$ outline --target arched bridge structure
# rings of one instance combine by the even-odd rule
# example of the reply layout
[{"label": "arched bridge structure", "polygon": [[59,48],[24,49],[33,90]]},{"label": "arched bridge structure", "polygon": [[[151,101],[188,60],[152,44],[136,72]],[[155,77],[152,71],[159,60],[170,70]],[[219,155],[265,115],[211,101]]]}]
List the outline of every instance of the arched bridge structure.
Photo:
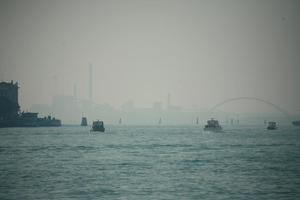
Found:
[{"label": "arched bridge structure", "polygon": [[272,107],[281,113],[286,117],[289,119],[290,119],[290,117],[289,113],[285,110],[283,109],[279,106],[269,101],[262,99],[254,97],[234,97],[236,98],[231,98],[223,101],[219,103],[212,107],[209,111],[209,113],[211,113],[217,108],[227,103],[235,101],[244,100],[252,100],[256,101],[261,102],[268,105]]}]

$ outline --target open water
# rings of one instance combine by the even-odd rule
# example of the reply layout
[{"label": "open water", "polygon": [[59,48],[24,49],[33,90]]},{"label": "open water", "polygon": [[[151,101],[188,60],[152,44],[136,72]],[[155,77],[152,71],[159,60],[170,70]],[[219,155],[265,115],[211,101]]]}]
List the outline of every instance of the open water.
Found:
[{"label": "open water", "polygon": [[282,127],[275,131],[268,131],[263,127],[229,126],[224,128],[224,132],[203,132],[202,127],[168,126],[155,127],[139,126],[110,126],[105,133],[95,133],[89,131],[89,127],[69,126],[54,128],[0,128],[0,200],[69,199],[103,199],[107,200],[116,199],[140,200],[145,199],[209,199],[213,200],[224,199],[243,199],[247,200],[256,199],[300,199],[300,129],[292,126]]}]

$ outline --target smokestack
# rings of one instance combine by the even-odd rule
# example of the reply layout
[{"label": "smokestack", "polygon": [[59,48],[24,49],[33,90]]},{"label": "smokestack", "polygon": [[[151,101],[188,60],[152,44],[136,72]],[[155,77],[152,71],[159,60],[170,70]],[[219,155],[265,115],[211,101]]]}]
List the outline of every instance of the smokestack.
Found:
[{"label": "smokestack", "polygon": [[92,72],[93,68],[92,70],[92,64],[89,64],[89,100],[92,101],[93,93],[92,95],[93,87],[93,70]]},{"label": "smokestack", "polygon": [[73,95],[76,100],[77,98],[77,85],[75,83],[73,86]]},{"label": "smokestack", "polygon": [[170,98],[170,93],[168,93],[167,102],[167,109],[171,108],[170,107],[170,103],[171,99],[170,101],[171,96]]}]

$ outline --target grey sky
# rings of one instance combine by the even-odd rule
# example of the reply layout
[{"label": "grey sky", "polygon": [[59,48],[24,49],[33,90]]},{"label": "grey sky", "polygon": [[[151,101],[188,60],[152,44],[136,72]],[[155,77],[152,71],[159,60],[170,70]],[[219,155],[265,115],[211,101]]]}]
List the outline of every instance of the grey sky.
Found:
[{"label": "grey sky", "polygon": [[209,107],[225,99],[240,96],[253,96],[269,100],[290,111],[300,108],[300,76],[300,1],[283,0],[279,1],[273,0],[247,0],[193,1],[189,0],[149,1],[82,1],[73,0],[65,1],[15,1],[9,0],[0,2],[0,80],[15,80],[20,82],[20,99],[23,110],[35,103],[50,103],[53,96],[59,94],[73,94],[73,84],[77,85],[79,98],[88,98],[88,67],[90,62],[94,69],[94,101],[98,103],[108,102],[115,107],[132,98],[138,106],[149,106],[155,101],[166,101],[167,93],[172,93],[172,103],[186,107],[197,106],[204,108]]}]

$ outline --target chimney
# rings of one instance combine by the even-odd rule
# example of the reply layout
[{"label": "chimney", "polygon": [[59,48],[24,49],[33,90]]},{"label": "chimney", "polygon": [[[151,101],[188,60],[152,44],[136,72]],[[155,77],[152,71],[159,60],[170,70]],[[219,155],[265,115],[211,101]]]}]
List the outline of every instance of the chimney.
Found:
[{"label": "chimney", "polygon": [[93,90],[93,73],[92,64],[89,64],[89,100],[92,101],[93,96],[93,92],[92,94]]}]

